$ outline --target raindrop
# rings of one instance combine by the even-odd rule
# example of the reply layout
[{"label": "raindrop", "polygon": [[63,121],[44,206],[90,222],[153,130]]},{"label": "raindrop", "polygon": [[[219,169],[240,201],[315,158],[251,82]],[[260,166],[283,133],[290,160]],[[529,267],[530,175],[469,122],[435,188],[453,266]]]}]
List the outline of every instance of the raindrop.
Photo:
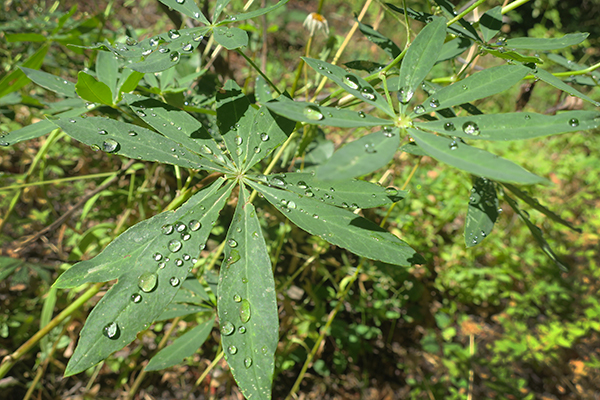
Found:
[{"label": "raindrop", "polygon": [[448,147],[452,150],[456,150],[458,148],[458,144],[454,139],[453,141],[449,143]]},{"label": "raindrop", "polygon": [[164,262],[160,262],[158,265],[158,266],[160,269],[164,269],[166,267],[166,263]]},{"label": "raindrop", "polygon": [[569,125],[572,127],[576,127],[579,126],[579,120],[576,118],[571,118],[569,121]]},{"label": "raindrop", "polygon": [[269,135],[267,133],[263,133],[259,136],[261,137],[261,141],[265,142],[265,141],[269,140]]},{"label": "raindrop", "polygon": [[108,139],[102,143],[102,150],[108,153],[111,153],[116,151],[119,146],[119,143],[116,141],[112,139]]},{"label": "raindrop", "polygon": [[168,224],[161,226],[161,230],[164,235],[170,235],[174,230],[173,226],[169,224]]},{"label": "raindrop", "polygon": [[156,274],[154,273],[148,272],[144,272],[138,279],[138,286],[142,291],[147,293],[150,292],[156,288],[158,282],[158,278]]},{"label": "raindrop", "polygon": [[194,232],[199,230],[200,229],[202,225],[201,224],[198,220],[191,220],[188,225],[190,230]]},{"label": "raindrop", "polygon": [[175,223],[175,228],[177,232],[184,232],[187,228],[185,224],[180,221],[179,221]]},{"label": "raindrop", "polygon": [[391,127],[387,126],[386,125],[383,129],[383,132],[384,136],[389,138],[394,136],[393,129]]},{"label": "raindrop", "polygon": [[158,51],[161,53],[165,54],[171,51],[169,50],[171,49],[164,47],[160,48]]},{"label": "raindrop", "polygon": [[446,122],[444,125],[444,129],[447,131],[455,131],[455,127],[453,123],[451,122]]},{"label": "raindrop", "polygon": [[108,132],[106,130],[102,129],[97,132],[101,135],[106,135]]},{"label": "raindrop", "polygon": [[364,145],[365,149],[366,153],[367,153],[371,154],[376,153],[375,145],[372,143],[367,143]]},{"label": "raindrop", "polygon": [[180,281],[179,280],[177,277],[171,277],[169,281],[171,285],[171,286],[175,287],[178,286]]},{"label": "raindrop", "polygon": [[307,189],[308,187],[308,186],[305,181],[298,181],[297,186],[299,187],[297,188],[303,189]]},{"label": "raindrop", "polygon": [[128,135],[131,136],[137,136],[137,133],[134,131],[132,130],[128,132]]},{"label": "raindrop", "polygon": [[114,322],[112,322],[104,326],[103,333],[107,338],[112,339],[116,339],[118,338],[119,330],[118,325]]},{"label": "raindrop", "polygon": [[291,201],[289,201],[287,205],[288,208],[291,209],[296,209],[296,205],[295,202]]},{"label": "raindrop", "polygon": [[228,348],[228,352],[233,355],[237,353],[238,351],[237,347],[233,345],[230,345]]},{"label": "raindrop", "polygon": [[530,120],[531,118],[532,117],[528,114],[526,114],[524,118],[526,119],[524,120]]},{"label": "raindrop", "polygon": [[324,115],[322,114],[317,106],[306,106],[303,112],[305,117],[309,119],[310,120],[322,120],[324,119]]},{"label": "raindrop", "polygon": [[273,177],[271,180],[272,183],[278,186],[285,187],[286,185],[285,181],[279,177]]},{"label": "raindrop", "polygon": [[242,299],[240,295],[236,294],[233,297],[234,302],[237,302],[238,303],[242,301]]},{"label": "raindrop", "polygon": [[468,121],[464,123],[462,128],[465,134],[476,136],[480,134],[480,131],[478,126],[475,122],[469,121]]},{"label": "raindrop", "polygon": [[250,319],[251,314],[250,307],[250,303],[248,300],[244,299],[241,302],[239,309],[240,320],[244,323],[247,323]]},{"label": "raindrop", "polygon": [[429,107],[435,108],[439,107],[440,104],[438,100],[434,98],[432,100],[431,98],[429,105],[431,106]]},{"label": "raindrop", "polygon": [[[204,37],[201,35],[197,36],[196,36],[192,39],[196,42],[199,42],[203,40]],[[195,13],[196,18],[200,17],[199,16],[199,13]]]},{"label": "raindrop", "polygon": [[71,123],[75,123],[77,122],[73,119],[69,119],[69,122]]},{"label": "raindrop", "polygon": [[[100,149],[101,148],[97,145],[94,144],[89,147],[94,151],[99,151]],[[6,146],[9,144],[5,142],[1,142],[4,143],[6,143],[6,145],[0,143],[1,145]]]},{"label": "raindrop", "polygon": [[417,105],[414,109],[414,112],[417,114],[421,114],[425,112],[425,108],[421,105]]},{"label": "raindrop", "polygon": [[146,117],[146,116],[145,112],[141,110],[137,110],[137,114],[141,117]]},{"label": "raindrop", "polygon": [[134,39],[130,37],[127,37],[126,40],[126,45],[131,46],[137,45],[138,44],[137,40]]},{"label": "raindrop", "polygon": [[373,101],[376,99],[376,95],[374,93],[373,89],[370,87],[364,87],[361,91],[361,96],[367,100]]},{"label": "raindrop", "polygon": [[268,354],[268,350],[267,346],[263,346],[261,349],[262,354],[266,356]]},{"label": "raindrop", "polygon": [[228,245],[233,248],[237,247],[238,244],[236,240],[232,239],[229,239],[227,242]]},{"label": "raindrop", "polygon": [[229,267],[233,264],[240,260],[241,258],[238,251],[234,249],[234,250],[231,251],[229,256],[226,262],[227,267]]},{"label": "raindrop", "polygon": [[235,144],[239,146],[240,145],[243,143],[243,138],[239,136],[236,136],[235,139]]},{"label": "raindrop", "polygon": [[179,61],[179,53],[177,52],[173,52],[170,56],[170,60],[173,62],[175,62]]},{"label": "raindrop", "polygon": [[136,293],[131,295],[131,301],[135,303],[137,303],[141,302],[142,298],[142,296],[140,294]]},{"label": "raindrop", "polygon": [[359,110],[358,115],[360,118],[365,118],[366,116],[364,112],[362,111],[360,111]]},{"label": "raindrop", "polygon": [[226,321],[221,325],[220,330],[223,335],[230,335],[234,332],[235,328],[231,322]]},{"label": "raindrop", "polygon": [[168,31],[168,34],[171,39],[176,39],[180,37],[180,33],[176,30],[174,29],[172,29]]},{"label": "raindrop", "polygon": [[158,253],[155,253],[153,256],[153,257],[155,261],[159,261],[163,258],[162,254]]},{"label": "raindrop", "polygon": [[212,150],[206,145],[202,145],[201,148],[202,153],[209,155],[213,154]]},{"label": "raindrop", "polygon": [[241,280],[243,284],[244,282],[244,284],[248,283],[248,279],[245,277],[244,276]]},{"label": "raindrop", "polygon": [[350,88],[356,90],[359,88],[359,83],[357,77],[356,77],[352,75],[346,75],[344,78],[344,84]]},{"label": "raindrop", "polygon": [[186,241],[190,239],[191,237],[192,236],[188,233],[184,232],[185,233],[181,233],[181,239],[184,241]]},{"label": "raindrop", "polygon": [[244,364],[246,368],[250,368],[252,364],[252,358],[248,357],[247,356],[244,360]]},{"label": "raindrop", "polygon": [[314,197],[314,193],[310,190],[306,190],[304,194],[305,196],[310,197]]},{"label": "raindrop", "polygon": [[192,51],[193,47],[193,45],[189,43],[186,43],[182,45],[182,50],[188,52]]},{"label": "raindrop", "polygon": [[257,154],[260,152],[260,148],[257,146],[255,146],[254,149],[254,153]]},{"label": "raindrop", "polygon": [[238,331],[240,334],[244,334],[246,331],[247,330],[246,327],[242,326],[241,325],[238,329]]},{"label": "raindrop", "polygon": [[178,267],[179,267],[183,266],[184,262],[184,261],[180,259],[176,259],[175,261],[175,265]]},{"label": "raindrop", "polygon": [[174,253],[175,252],[179,251],[182,247],[182,243],[178,240],[174,239],[175,240],[171,240],[168,245],[169,250]]},{"label": "raindrop", "polygon": [[150,46],[155,46],[159,44],[159,42],[160,38],[158,37],[154,38],[151,38],[149,41]]},{"label": "raindrop", "polygon": [[184,4],[185,0],[177,0],[175,1],[179,4]]},{"label": "raindrop", "polygon": [[398,195],[398,190],[396,188],[392,187],[389,187],[385,189],[386,194],[390,196],[394,196]]},{"label": "raindrop", "polygon": [[184,261],[189,261],[191,258],[192,257],[188,254],[183,254],[182,257]]},{"label": "raindrop", "polygon": [[409,102],[413,95],[413,92],[412,92],[407,89],[403,87],[399,89],[398,95],[398,99],[402,104],[406,104]]}]

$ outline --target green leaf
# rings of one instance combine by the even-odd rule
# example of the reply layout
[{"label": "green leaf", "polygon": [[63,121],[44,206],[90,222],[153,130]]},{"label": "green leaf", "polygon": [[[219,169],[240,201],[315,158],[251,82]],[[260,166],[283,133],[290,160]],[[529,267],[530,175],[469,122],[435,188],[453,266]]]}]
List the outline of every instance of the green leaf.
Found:
[{"label": "green leaf", "polygon": [[521,112],[500,114],[486,114],[469,116],[425,122],[414,122],[415,127],[440,133],[469,139],[498,141],[519,140],[527,139],[561,133],[589,130],[600,126],[600,113],[592,111],[569,111],[555,115],[548,115]]},{"label": "green leaf", "polygon": [[44,35],[36,33],[5,33],[5,38],[8,43],[21,42],[44,42],[49,39]]},{"label": "green leaf", "polygon": [[107,85],[113,95],[117,94],[117,83],[119,75],[119,63],[117,57],[112,54],[112,53],[100,51],[97,55],[96,64],[96,74],[99,81]]},{"label": "green leaf", "polygon": [[392,160],[398,148],[400,141],[399,129],[387,127],[386,129],[366,135],[346,145],[336,152],[323,164],[318,166],[316,170],[317,177],[324,180],[342,180],[365,175],[385,166]]},{"label": "green leaf", "polygon": [[365,71],[369,73],[377,72],[385,67],[385,64],[376,63],[371,61],[359,60],[354,60],[356,61],[351,61],[343,64],[348,68],[358,70]]},{"label": "green leaf", "polygon": [[466,247],[472,247],[482,242],[491,232],[499,214],[498,212],[499,204],[494,183],[488,179],[482,178],[475,178],[470,195],[465,226],[464,238]]},{"label": "green leaf", "polygon": [[[457,21],[460,26],[455,23],[448,29],[452,30],[452,27],[458,27],[463,34],[462,36],[467,37],[476,42],[481,42],[481,37],[480,39],[477,32],[472,25],[463,18],[462,18]],[[458,15],[459,11],[455,9],[454,5],[450,1],[446,0],[434,0],[440,7],[447,19],[452,19]]]},{"label": "green leaf", "polygon": [[179,364],[186,358],[192,356],[204,343],[208,337],[214,325],[214,318],[211,317],[206,321],[198,325],[178,338],[174,340],[172,344],[162,349],[153,357],[145,368],[146,371],[151,371],[163,369]]},{"label": "green leaf", "polygon": [[[29,82],[29,79],[21,69],[17,68],[16,69],[4,76],[0,81],[0,98],[12,92],[19,90]],[[40,68],[49,49],[49,44],[44,44],[20,66],[36,70]]]},{"label": "green leaf", "polygon": [[488,152],[448,138],[435,135],[409,128],[408,130],[410,134],[421,148],[432,157],[455,167],[473,174],[504,182],[526,184],[533,184],[548,181],[540,176],[535,175],[510,161]]},{"label": "green leaf", "polygon": [[158,321],[165,320],[169,320],[174,318],[186,316],[192,314],[196,314],[200,312],[204,312],[212,310],[212,308],[209,308],[204,305],[201,306],[193,304],[183,304],[175,301],[178,294],[181,293],[181,289],[172,301],[155,320]]},{"label": "green leaf", "polygon": [[514,61],[521,63],[529,63],[542,64],[543,60],[538,57],[532,56],[526,56],[514,51],[500,50],[500,48],[496,49],[488,48],[484,48],[485,53],[493,54],[496,57],[503,59]]},{"label": "green leaf", "polygon": [[[139,82],[144,76],[145,74],[130,69],[126,69],[122,71],[119,81],[118,88],[117,90],[120,96],[124,93],[128,93],[135,90]],[[119,96],[119,100],[122,98]]]},{"label": "green leaf", "polygon": [[257,102],[263,104],[273,99],[272,94],[273,96],[273,91],[271,87],[262,76],[259,75],[255,81],[255,96]]},{"label": "green leaf", "polygon": [[589,35],[589,33],[569,33],[560,38],[538,38],[522,37],[507,40],[505,46],[509,48],[518,49],[545,50],[556,50],[582,43]]},{"label": "green leaf", "polygon": [[230,80],[225,83],[223,88],[217,92],[216,96],[217,114],[217,126],[231,157],[238,168],[242,168],[242,161],[243,157],[242,150],[243,141],[249,137],[252,126],[252,122],[257,111],[251,105],[250,101],[242,92],[240,87],[234,81]]},{"label": "green leaf", "polygon": [[541,229],[530,221],[529,214],[519,208],[515,200],[508,195],[504,194],[503,198],[504,198],[512,209],[517,213],[526,224],[528,228],[532,234],[534,238],[540,247],[546,254],[562,271],[567,272],[569,268],[559,260],[559,259],[543,236]]},{"label": "green leaf", "polygon": [[210,134],[203,126],[200,122],[188,113],[163,102],[138,95],[127,94],[123,97],[135,113],[139,117],[166,137],[178,143],[184,147],[202,156],[204,160],[202,163],[206,168],[222,172],[226,172],[233,167]]},{"label": "green leaf", "polygon": [[464,52],[472,45],[472,41],[463,37],[458,37],[443,44],[441,51],[436,62],[438,63],[452,59],[458,56]]},{"label": "green leaf", "polygon": [[398,82],[399,92],[398,96],[402,104],[408,103],[413,96],[415,91],[420,85],[434,65],[442,49],[446,34],[446,18],[434,17],[432,22],[425,26],[410,45],[402,62]]},{"label": "green leaf", "polygon": [[94,77],[82,71],[78,72],[78,80],[75,86],[78,95],[85,100],[95,103],[99,103],[107,105],[113,105],[112,91],[105,83],[97,81]]},{"label": "green leaf", "polygon": [[274,367],[274,354],[277,348],[279,327],[275,286],[270,258],[254,206],[248,202],[249,193],[243,185],[240,188],[240,196],[233,220],[227,234],[227,243],[224,254],[225,258],[219,274],[218,297],[217,307],[223,348],[228,365],[243,395],[247,398],[270,399]]},{"label": "green leaf", "polygon": [[502,27],[502,6],[497,6],[485,12],[480,18],[479,23],[480,29],[483,35],[484,42],[488,42],[490,40],[499,32]]},{"label": "green leaf", "polygon": [[159,0],[160,2],[173,9],[191,18],[195,19],[199,21],[205,25],[211,25],[207,18],[206,18],[199,8],[195,0]]},{"label": "green leaf", "polygon": [[217,0],[215,6],[213,13],[213,17],[212,18],[213,22],[217,20],[221,14],[224,8],[229,4],[230,0]]},{"label": "green leaf", "polygon": [[118,280],[92,310],[80,334],[80,340],[66,368],[65,375],[70,376],[86,369],[105,359],[112,353],[122,348],[136,338],[137,333],[147,328],[163,311],[175,296],[192,265],[191,258],[198,256],[232,189],[232,183],[222,186],[224,181],[220,179],[208,188],[197,193],[177,210],[161,213],[132,227],[118,237],[101,253],[93,259],[76,264],[60,276],[53,286],[60,288],[73,288],[88,282],[101,282]]},{"label": "green leaf", "polygon": [[54,75],[34,69],[24,67],[20,67],[27,77],[40,86],[46,89],[54,92],[62,96],[69,97],[76,97],[75,89],[75,85],[71,82]]},{"label": "green leaf", "polygon": [[232,50],[247,46],[249,38],[247,32],[241,29],[236,27],[222,26],[217,26],[213,32],[215,41],[227,49]]},{"label": "green leaf", "polygon": [[443,88],[439,90],[425,100],[422,105],[415,110],[414,115],[427,113],[466,103],[502,92],[517,83],[529,73],[529,68],[519,65],[504,65],[483,70],[449,86]]},{"label": "green leaf", "polygon": [[571,229],[576,232],[580,233],[583,231],[579,228],[576,228],[573,224],[566,220],[562,218],[551,210],[540,204],[538,200],[530,196],[518,188],[512,185],[504,183],[504,186],[523,201],[530,206],[536,210],[550,218],[550,219]]},{"label": "green leaf", "polygon": [[313,172],[299,172],[265,176],[263,175],[254,177],[257,181],[265,183],[270,187],[276,187],[313,200],[354,211],[358,208],[373,208],[400,201],[408,192],[398,190],[392,187],[386,188],[376,184],[359,180],[339,180],[335,181],[318,179]]},{"label": "green leaf", "polygon": [[[557,54],[552,53],[548,53],[547,56],[550,60],[570,70],[576,71],[579,70],[587,69],[590,67],[587,65],[585,65],[574,62],[564,57]],[[590,75],[597,79],[600,79],[600,71],[595,70],[591,72],[590,71]]]},{"label": "green leaf", "polygon": [[360,256],[396,265],[406,266],[423,263],[423,258],[419,255],[406,243],[372,222],[347,210],[333,206],[312,198],[250,182],[249,183],[252,187],[264,195],[264,197],[296,225],[313,235],[318,236],[330,243],[346,249]]},{"label": "green leaf", "polygon": [[280,101],[272,101],[264,105],[276,113],[296,121],[319,125],[342,127],[348,128],[352,127],[393,125],[394,121],[373,117],[361,111],[358,112],[330,107],[319,106],[314,103],[293,101],[280,97]]},{"label": "green leaf", "polygon": [[107,118],[97,117],[90,117],[86,118],[62,118],[51,121],[62,129],[68,135],[90,146],[95,150],[102,150],[107,152],[141,160],[160,162],[195,169],[214,169],[218,170],[216,164],[202,158],[198,155],[187,150],[179,143],[140,126],[135,125]]},{"label": "green leaf", "polygon": [[395,117],[395,113],[385,98],[380,94],[366,81],[357,75],[349,72],[338,66],[316,59],[305,57],[301,57],[309,66],[322,75],[332,80],[347,92],[352,94],[357,98],[376,107],[392,117]]},{"label": "green leaf", "polygon": [[249,12],[237,14],[233,16],[228,20],[223,21],[220,23],[226,23],[236,21],[236,22],[254,18],[263,15],[272,11],[286,4],[290,0],[280,0],[279,2],[273,5],[259,8],[255,10]]},{"label": "green leaf", "polygon": [[400,49],[393,41],[382,34],[369,25],[363,23],[357,20],[361,33],[367,37],[370,41],[374,43],[383,50],[393,59],[400,55],[401,51]]},{"label": "green leaf", "polygon": [[[56,129],[56,125],[47,120],[42,120],[35,123],[5,134],[3,138],[0,141],[0,146],[6,146],[13,145],[20,142],[40,137]],[[80,107],[65,112],[59,115],[63,118],[75,118],[89,110],[85,107]]]},{"label": "green leaf", "polygon": [[540,68],[538,68],[534,71],[534,75],[541,80],[573,96],[575,96],[587,101],[595,105],[596,106],[600,106],[600,102],[595,101],[586,95],[582,93],[576,89],[568,85],[558,78],[553,75],[549,72]]}]

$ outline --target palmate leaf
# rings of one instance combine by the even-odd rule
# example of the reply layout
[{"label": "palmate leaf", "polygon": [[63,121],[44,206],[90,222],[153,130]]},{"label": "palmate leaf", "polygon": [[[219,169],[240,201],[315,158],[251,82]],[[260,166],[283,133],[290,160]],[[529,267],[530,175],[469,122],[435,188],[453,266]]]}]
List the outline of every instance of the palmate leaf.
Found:
[{"label": "palmate leaf", "polygon": [[228,158],[223,155],[222,151],[202,123],[186,112],[158,100],[145,97],[138,95],[127,94],[123,97],[138,117],[168,138],[173,140],[188,149],[204,157],[203,164],[211,169],[223,172],[234,168]]},{"label": "palmate leaf", "polygon": [[432,22],[426,25],[417,36],[411,44],[402,62],[398,82],[399,91],[398,96],[401,104],[408,103],[421,83],[433,67],[443,46],[446,34],[446,18],[435,17]]},{"label": "palmate leaf", "polygon": [[345,209],[330,205],[311,197],[300,195],[289,191],[274,188],[252,182],[247,183],[262,194],[265,198],[295,224],[311,234],[316,235],[330,243],[346,249],[360,256],[396,265],[406,266],[423,263],[424,259],[418,254],[406,243],[372,222]]},{"label": "palmate leaf", "polygon": [[277,174],[265,176],[264,175],[253,177],[249,175],[249,179],[253,179],[271,186],[283,189],[301,196],[314,199],[324,203],[354,211],[358,208],[373,208],[400,201],[408,192],[398,190],[392,187],[386,188],[376,184],[359,180],[341,180],[335,181],[318,179],[313,172],[298,172],[296,173]]},{"label": "palmate leaf", "polygon": [[60,276],[54,285],[59,288],[72,288],[88,282],[102,282],[119,279],[91,312],[80,334],[80,340],[65,372],[66,377],[80,372],[96,364],[134,340],[138,332],[147,328],[163,311],[172,300],[203,247],[232,189],[233,184],[224,184],[221,178],[212,185],[196,194],[176,211],[161,213],[130,228],[111,243],[101,254],[90,260],[78,263]]},{"label": "palmate leaf", "polygon": [[24,67],[20,67],[20,68],[28,78],[38,85],[46,89],[56,93],[61,96],[68,97],[76,97],[75,89],[75,85],[71,82],[54,75],[41,71]]},{"label": "palmate leaf", "polygon": [[227,170],[210,160],[188,150],[181,144],[169,138],[162,136],[155,132],[139,126],[103,117],[89,117],[87,118],[61,118],[51,121],[71,137],[90,146],[95,150],[102,150],[108,153],[121,155],[135,159],[165,163],[195,169],[206,169],[226,172]]},{"label": "palmate leaf", "polygon": [[416,106],[413,115],[423,114],[466,103],[502,92],[517,83],[522,79],[530,72],[529,68],[519,65],[505,65],[496,67],[489,68],[468,77],[461,81],[441,89],[436,92],[425,100],[421,106]]},{"label": "palmate leaf", "polygon": [[398,148],[400,141],[399,130],[395,128],[386,127],[386,129],[366,135],[344,146],[333,154],[327,161],[316,168],[316,174],[319,179],[324,180],[343,180],[358,177],[372,172],[388,164],[393,158]]},{"label": "palmate leaf", "polygon": [[476,175],[503,182],[526,184],[532,184],[546,182],[547,180],[528,171],[516,164],[510,161],[488,152],[448,138],[434,135],[429,133],[410,128],[409,127],[408,131],[422,149],[432,157],[460,169]]},{"label": "palmate leaf", "polygon": [[274,354],[277,348],[279,327],[275,286],[270,258],[254,206],[248,202],[249,194],[243,184],[240,188],[240,196],[233,220],[227,234],[227,242],[224,253],[225,257],[219,274],[218,295],[217,305],[223,349],[230,369],[244,396],[249,399],[270,399],[274,367]]},{"label": "palmate leaf", "polygon": [[523,113],[485,114],[423,122],[414,122],[414,126],[423,129],[459,137],[477,140],[483,140],[502,141],[527,139],[561,133],[593,129],[600,126],[600,113],[592,111],[583,111],[576,110],[553,115],[546,115],[534,113]]},{"label": "palmate leaf", "polygon": [[186,358],[192,356],[204,343],[208,337],[214,325],[214,318],[211,314],[206,321],[198,325],[178,338],[174,340],[172,344],[164,348],[153,357],[145,368],[146,371],[151,371],[163,369],[179,364]]},{"label": "palmate leaf", "polygon": [[302,59],[313,69],[322,75],[332,80],[347,92],[352,94],[357,98],[376,107],[392,117],[395,117],[395,113],[385,98],[380,94],[366,81],[354,73],[351,73],[340,67],[317,59],[303,57]]},{"label": "palmate leaf", "polygon": [[279,101],[266,102],[265,106],[276,113],[290,119],[311,124],[349,128],[354,127],[394,125],[394,121],[373,117],[361,111],[358,112],[330,107],[319,106],[314,103],[306,102],[292,101],[280,96]]},{"label": "palmate leaf", "polygon": [[472,247],[482,242],[491,232],[498,216],[499,203],[496,192],[495,186],[493,182],[484,178],[475,178],[470,194],[466,220],[464,236],[466,247]]}]

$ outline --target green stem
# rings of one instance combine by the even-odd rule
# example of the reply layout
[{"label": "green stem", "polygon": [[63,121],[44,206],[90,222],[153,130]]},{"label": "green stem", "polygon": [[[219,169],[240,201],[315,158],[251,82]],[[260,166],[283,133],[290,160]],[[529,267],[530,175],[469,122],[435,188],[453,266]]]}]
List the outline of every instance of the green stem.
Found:
[{"label": "green stem", "polygon": [[449,26],[461,19],[466,15],[468,14],[480,5],[486,1],[487,0],[478,0],[473,4],[462,12],[449,21],[447,22],[447,26]]},{"label": "green stem", "polygon": [[45,181],[21,184],[12,185],[0,188],[0,191],[12,190],[13,189],[18,189],[35,186],[41,186],[49,184],[59,184],[65,182],[80,180],[88,179],[92,179],[99,178],[111,175],[114,175],[114,172],[105,172],[107,173],[89,174],[91,175],[80,176],[65,178],[49,180]]},{"label": "green stem", "polygon": [[530,1],[531,0],[517,0],[509,4],[501,10],[501,14],[505,14],[508,12],[513,10]]},{"label": "green stem", "polygon": [[0,380],[4,377],[14,365],[18,361],[40,341],[45,336],[65,319],[84,304],[96,294],[105,283],[101,282],[94,285],[47,324],[22,345],[14,352],[3,359],[0,365]]},{"label": "green stem", "polygon": [[237,49],[237,52],[244,57],[249,64],[264,78],[266,82],[268,82],[275,91],[280,95],[281,95],[281,93],[274,83],[270,80],[254,62],[239,49]]}]

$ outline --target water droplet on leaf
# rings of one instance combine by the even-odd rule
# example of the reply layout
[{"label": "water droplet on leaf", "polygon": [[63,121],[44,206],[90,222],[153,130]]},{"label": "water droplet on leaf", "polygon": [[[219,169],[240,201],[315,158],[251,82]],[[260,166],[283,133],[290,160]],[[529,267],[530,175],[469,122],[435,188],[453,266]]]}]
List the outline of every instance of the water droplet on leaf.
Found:
[{"label": "water droplet on leaf", "polygon": [[317,106],[306,106],[303,112],[305,117],[310,120],[322,120],[324,119],[324,115],[322,114]]},{"label": "water droplet on leaf", "polygon": [[235,329],[235,328],[231,322],[227,321],[221,325],[220,330],[223,335],[231,335]]},{"label": "water droplet on leaf", "polygon": [[350,88],[356,90],[360,87],[359,86],[358,78],[352,75],[346,75],[344,78],[343,83]]},{"label": "water droplet on leaf", "polygon": [[238,351],[237,347],[233,345],[230,345],[228,348],[228,352],[233,355],[237,353]]},{"label": "water droplet on leaf", "polygon": [[140,294],[136,293],[131,295],[131,300],[133,303],[137,303],[141,302],[142,298],[142,296]]},{"label": "water droplet on leaf", "polygon": [[118,325],[114,322],[112,322],[104,326],[103,333],[107,338],[112,339],[116,339],[118,338],[119,330]]},{"label": "water droplet on leaf", "polygon": [[451,150],[456,150],[458,148],[458,144],[454,139],[453,141],[448,144],[450,145],[448,145]]},{"label": "water droplet on leaf", "polygon": [[240,319],[243,323],[247,323],[250,319],[251,315],[250,307],[250,303],[248,300],[244,299],[241,302],[239,310],[240,318]]},{"label": "water droplet on leaf", "polygon": [[429,105],[431,106],[429,107],[435,108],[439,107],[440,104],[438,100],[434,98],[432,100],[431,98]]},{"label": "water droplet on leaf", "polygon": [[158,282],[158,278],[156,274],[154,273],[148,272],[144,272],[138,279],[138,286],[142,291],[147,293],[150,292],[156,288]]},{"label": "water droplet on leaf", "polygon": [[357,113],[360,118],[365,118],[366,116],[364,112],[362,111],[360,111]]},{"label": "water droplet on leaf", "polygon": [[182,248],[182,244],[179,240],[173,239],[175,240],[171,240],[168,245],[169,250],[174,253],[178,251]]},{"label": "water droplet on leaf", "polygon": [[241,302],[242,299],[240,295],[237,294],[233,296],[233,300],[238,303]]},{"label": "water droplet on leaf", "polygon": [[174,229],[172,225],[168,224],[161,226],[161,232],[165,235],[169,235],[173,233]]},{"label": "water droplet on leaf", "polygon": [[114,152],[118,149],[119,145],[120,144],[116,141],[112,139],[108,139],[102,143],[102,150],[108,153],[110,153]]},{"label": "water droplet on leaf", "polygon": [[464,123],[462,128],[465,134],[476,136],[480,134],[480,131],[478,126],[475,122],[469,121],[468,121]]},{"label": "water droplet on leaf", "polygon": [[176,287],[176,286],[179,285],[179,281],[180,282],[178,278],[176,277],[171,277],[169,281],[171,285],[171,286]]},{"label": "water droplet on leaf", "polygon": [[168,31],[168,34],[171,39],[176,39],[180,37],[180,33],[176,30],[174,29],[172,29]]},{"label": "water droplet on leaf", "polygon": [[244,360],[244,365],[246,368],[250,368],[252,364],[252,358],[248,357],[247,356]]},{"label": "water droplet on leaf", "polygon": [[201,224],[198,220],[192,220],[189,222],[189,226],[190,230],[194,232],[199,230],[200,229],[202,225]]},{"label": "water droplet on leaf", "polygon": [[446,122],[444,125],[444,129],[447,131],[454,131],[455,129],[455,127],[453,123],[451,122]]},{"label": "water droplet on leaf", "polygon": [[576,127],[579,126],[579,120],[576,118],[571,118],[569,121],[569,125],[572,127]]}]

